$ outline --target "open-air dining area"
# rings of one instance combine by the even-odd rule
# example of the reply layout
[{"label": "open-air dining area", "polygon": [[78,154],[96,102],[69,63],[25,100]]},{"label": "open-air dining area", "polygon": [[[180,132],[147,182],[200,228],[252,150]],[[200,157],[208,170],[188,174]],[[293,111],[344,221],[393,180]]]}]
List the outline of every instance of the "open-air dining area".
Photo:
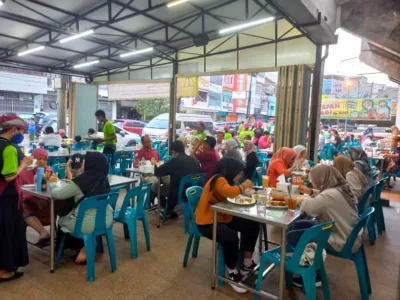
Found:
[{"label": "open-air dining area", "polygon": [[[337,0],[312,1],[288,0],[0,0],[0,300],[156,300],[226,300],[231,299],[318,300],[399,300],[400,296],[400,98],[397,28],[390,30],[400,17],[400,7],[391,0],[380,6],[377,1]],[[368,82],[369,75],[386,75],[390,85]],[[326,72],[342,66],[344,75]],[[356,62],[372,68],[363,73]]]}]

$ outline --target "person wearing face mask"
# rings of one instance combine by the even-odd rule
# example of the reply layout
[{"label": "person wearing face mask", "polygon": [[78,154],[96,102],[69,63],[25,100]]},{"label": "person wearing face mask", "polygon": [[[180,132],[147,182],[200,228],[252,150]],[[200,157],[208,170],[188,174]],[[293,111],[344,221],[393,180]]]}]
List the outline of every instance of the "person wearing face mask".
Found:
[{"label": "person wearing face mask", "polygon": [[19,162],[21,162],[25,156],[20,146],[18,145],[21,144],[23,142],[24,138],[24,134],[25,130],[24,129],[20,129],[17,134],[13,135],[12,138],[11,142],[13,146],[17,149],[18,159]]},{"label": "person wearing face mask", "polygon": [[[217,229],[217,242],[223,246],[224,258],[226,266],[228,270],[228,278],[236,282],[240,282],[242,274],[244,276],[253,270],[256,265],[253,261],[252,258],[259,231],[259,224],[253,221],[225,214],[219,213],[217,215],[218,222]],[[217,163],[213,176],[205,185],[195,212],[195,221],[198,227],[200,233],[209,239],[213,238],[213,212],[210,206],[221,202],[226,202],[228,198],[234,198],[242,194],[246,188],[253,188],[253,183],[248,179],[238,186],[234,184],[241,179],[244,165],[236,159],[229,157],[225,157]],[[239,250],[239,243],[238,232],[241,232],[240,239],[241,248],[244,252],[244,259],[239,272],[236,268]],[[235,285],[231,285],[234,290],[239,293],[244,293],[247,291]]]},{"label": "person wearing face mask", "polygon": [[33,157],[25,157],[19,165],[17,150],[11,143],[13,135],[20,135],[20,130],[26,130],[26,125],[24,120],[16,116],[2,116],[0,119],[0,282],[9,281],[21,277],[24,272],[18,272],[18,268],[26,266],[29,262],[26,239],[26,229],[23,218],[20,195],[20,191],[19,176],[24,169],[33,163]]}]

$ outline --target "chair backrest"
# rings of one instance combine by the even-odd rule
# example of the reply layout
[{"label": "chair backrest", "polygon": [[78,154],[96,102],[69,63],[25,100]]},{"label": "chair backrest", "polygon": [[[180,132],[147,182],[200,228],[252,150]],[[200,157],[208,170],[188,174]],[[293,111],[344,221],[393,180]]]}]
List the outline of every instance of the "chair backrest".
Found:
[{"label": "chair backrest", "polygon": [[95,223],[94,228],[94,234],[97,235],[105,232],[107,228],[106,223],[106,211],[109,204],[114,210],[115,208],[118,197],[118,193],[110,193],[108,194],[98,195],[85,199],[80,203],[74,231],[74,235],[82,235],[82,226],[85,214],[88,210],[92,209],[96,209]]},{"label": "chair backrest", "polygon": [[186,189],[193,186],[198,186],[202,187],[204,184],[205,178],[205,174],[203,173],[199,173],[197,174],[193,174],[187,175],[183,177],[182,178],[179,185],[178,194],[178,201],[182,199],[185,194]]},{"label": "chair backrest", "polygon": [[352,249],[355,242],[358,236],[360,231],[363,230],[364,227],[367,223],[368,219],[372,213],[374,213],[375,209],[373,207],[369,207],[360,215],[360,219],[353,229],[348,238],[345,245],[342,250],[341,252],[342,256],[346,256],[350,257],[352,254]]},{"label": "chair backrest", "polygon": [[54,164],[52,167],[53,173],[58,173],[58,178],[61,179],[65,179],[66,175],[66,164],[64,163],[60,163],[58,164]]},{"label": "chair backrest", "polygon": [[118,153],[118,161],[120,165],[120,171],[122,175],[128,167],[129,168],[132,162],[133,158],[133,152],[123,151],[119,152],[115,152]]},{"label": "chair backrest", "polygon": [[57,146],[44,146],[44,149],[48,151],[49,152],[54,152],[58,151],[59,147]]},{"label": "chair backrest", "polygon": [[308,160],[309,165],[310,167],[314,167],[316,164],[314,161],[310,160]]},{"label": "chair backrest", "polygon": [[369,205],[371,201],[375,194],[375,190],[378,184],[379,183],[374,184],[374,185],[367,189],[367,191],[365,192],[360,200],[357,205],[359,214],[362,214],[367,207],[369,207]]},{"label": "chair backrest", "polygon": [[195,220],[195,211],[199,202],[203,189],[202,187],[196,186],[192,186],[186,190],[186,194],[188,201],[188,202],[190,209],[191,221],[192,219],[191,226],[191,232],[194,233],[199,234]]},{"label": "chair backrest", "polygon": [[268,153],[266,152],[257,152],[258,159],[260,160],[267,159],[268,157]]},{"label": "chair backrest", "polygon": [[72,149],[77,151],[82,150],[83,150],[83,142],[76,142],[75,144],[74,142]]},{"label": "chair backrest", "polygon": [[379,170],[375,170],[374,172],[373,170],[372,176],[375,181],[380,173],[380,171]]},{"label": "chair backrest", "polygon": [[262,182],[263,168],[261,167],[257,167],[254,171],[252,177],[252,179],[253,185],[258,186],[262,186]]},{"label": "chair backrest", "polygon": [[172,156],[164,156],[162,159],[164,163],[168,162],[171,158],[172,160]]},{"label": "chair backrest", "polygon": [[132,200],[134,201],[136,197],[136,216],[139,218],[143,216],[145,212],[145,210],[149,205],[151,200],[152,184],[150,183],[146,183],[148,184],[143,184],[133,188],[129,190],[125,196],[124,200],[121,207],[119,216],[124,216],[128,207],[131,206]]},{"label": "chair backrest", "polygon": [[316,225],[306,230],[302,235],[288,264],[295,268],[299,266],[300,260],[307,245],[309,243],[313,242],[317,244],[317,248],[315,253],[314,260],[313,264],[317,269],[321,267],[322,263],[322,252],[329,238],[332,231],[334,225],[336,221],[332,219],[332,221],[321,224]]}]

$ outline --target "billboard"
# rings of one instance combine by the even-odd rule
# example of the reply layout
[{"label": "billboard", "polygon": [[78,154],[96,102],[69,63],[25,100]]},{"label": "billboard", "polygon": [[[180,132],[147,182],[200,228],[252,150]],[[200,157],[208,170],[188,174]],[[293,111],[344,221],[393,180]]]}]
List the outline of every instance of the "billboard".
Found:
[{"label": "billboard", "polygon": [[144,83],[143,84],[137,83],[131,83],[129,84],[112,84],[108,86],[108,94],[109,100],[129,100],[152,99],[168,99],[170,96],[170,83],[154,83],[150,84]]},{"label": "billboard", "polygon": [[375,99],[361,99],[363,98],[355,99],[343,99],[323,98],[321,106],[321,118],[328,119],[330,118],[335,119],[346,119],[344,118],[355,120],[390,120],[392,115],[392,99],[383,98]]}]

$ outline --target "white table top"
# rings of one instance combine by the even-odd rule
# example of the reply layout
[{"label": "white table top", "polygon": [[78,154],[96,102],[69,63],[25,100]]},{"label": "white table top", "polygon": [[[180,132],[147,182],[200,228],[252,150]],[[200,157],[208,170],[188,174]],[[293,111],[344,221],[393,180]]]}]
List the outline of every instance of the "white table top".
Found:
[{"label": "white table top", "polygon": [[301,209],[296,209],[296,211],[291,211],[287,209],[279,208],[266,208],[264,212],[257,209],[257,204],[246,206],[237,205],[227,202],[221,202],[211,206],[212,210],[222,213],[239,217],[261,223],[270,224],[282,228],[287,228],[296,220],[302,215]]},{"label": "white table top", "polygon": [[[62,153],[61,153],[58,151],[53,152],[49,152],[49,157],[69,157],[77,153],[84,155],[86,155],[87,152],[98,152],[102,153],[102,151],[92,150],[80,150],[76,151],[74,150],[69,153],[68,152]],[[133,152],[139,150],[136,148],[128,148],[124,149],[117,149],[116,152]]]},{"label": "white table top", "polygon": [[152,171],[146,170],[142,170],[138,168],[127,168],[126,170],[125,168],[125,172],[129,173],[133,173],[147,176],[151,176],[154,175],[154,170]]},{"label": "white table top", "polygon": [[[37,185],[34,184],[30,185],[26,185],[22,186],[21,190],[26,193],[37,197],[43,199],[51,200],[52,198],[51,196],[50,189],[45,190],[47,191],[42,191],[40,192],[36,191],[36,186]],[[110,186],[112,187],[114,186],[125,185],[136,182],[136,179],[132,178],[114,175],[108,175],[108,178]],[[58,180],[57,185],[61,187],[67,184],[69,182],[65,180]]]}]

